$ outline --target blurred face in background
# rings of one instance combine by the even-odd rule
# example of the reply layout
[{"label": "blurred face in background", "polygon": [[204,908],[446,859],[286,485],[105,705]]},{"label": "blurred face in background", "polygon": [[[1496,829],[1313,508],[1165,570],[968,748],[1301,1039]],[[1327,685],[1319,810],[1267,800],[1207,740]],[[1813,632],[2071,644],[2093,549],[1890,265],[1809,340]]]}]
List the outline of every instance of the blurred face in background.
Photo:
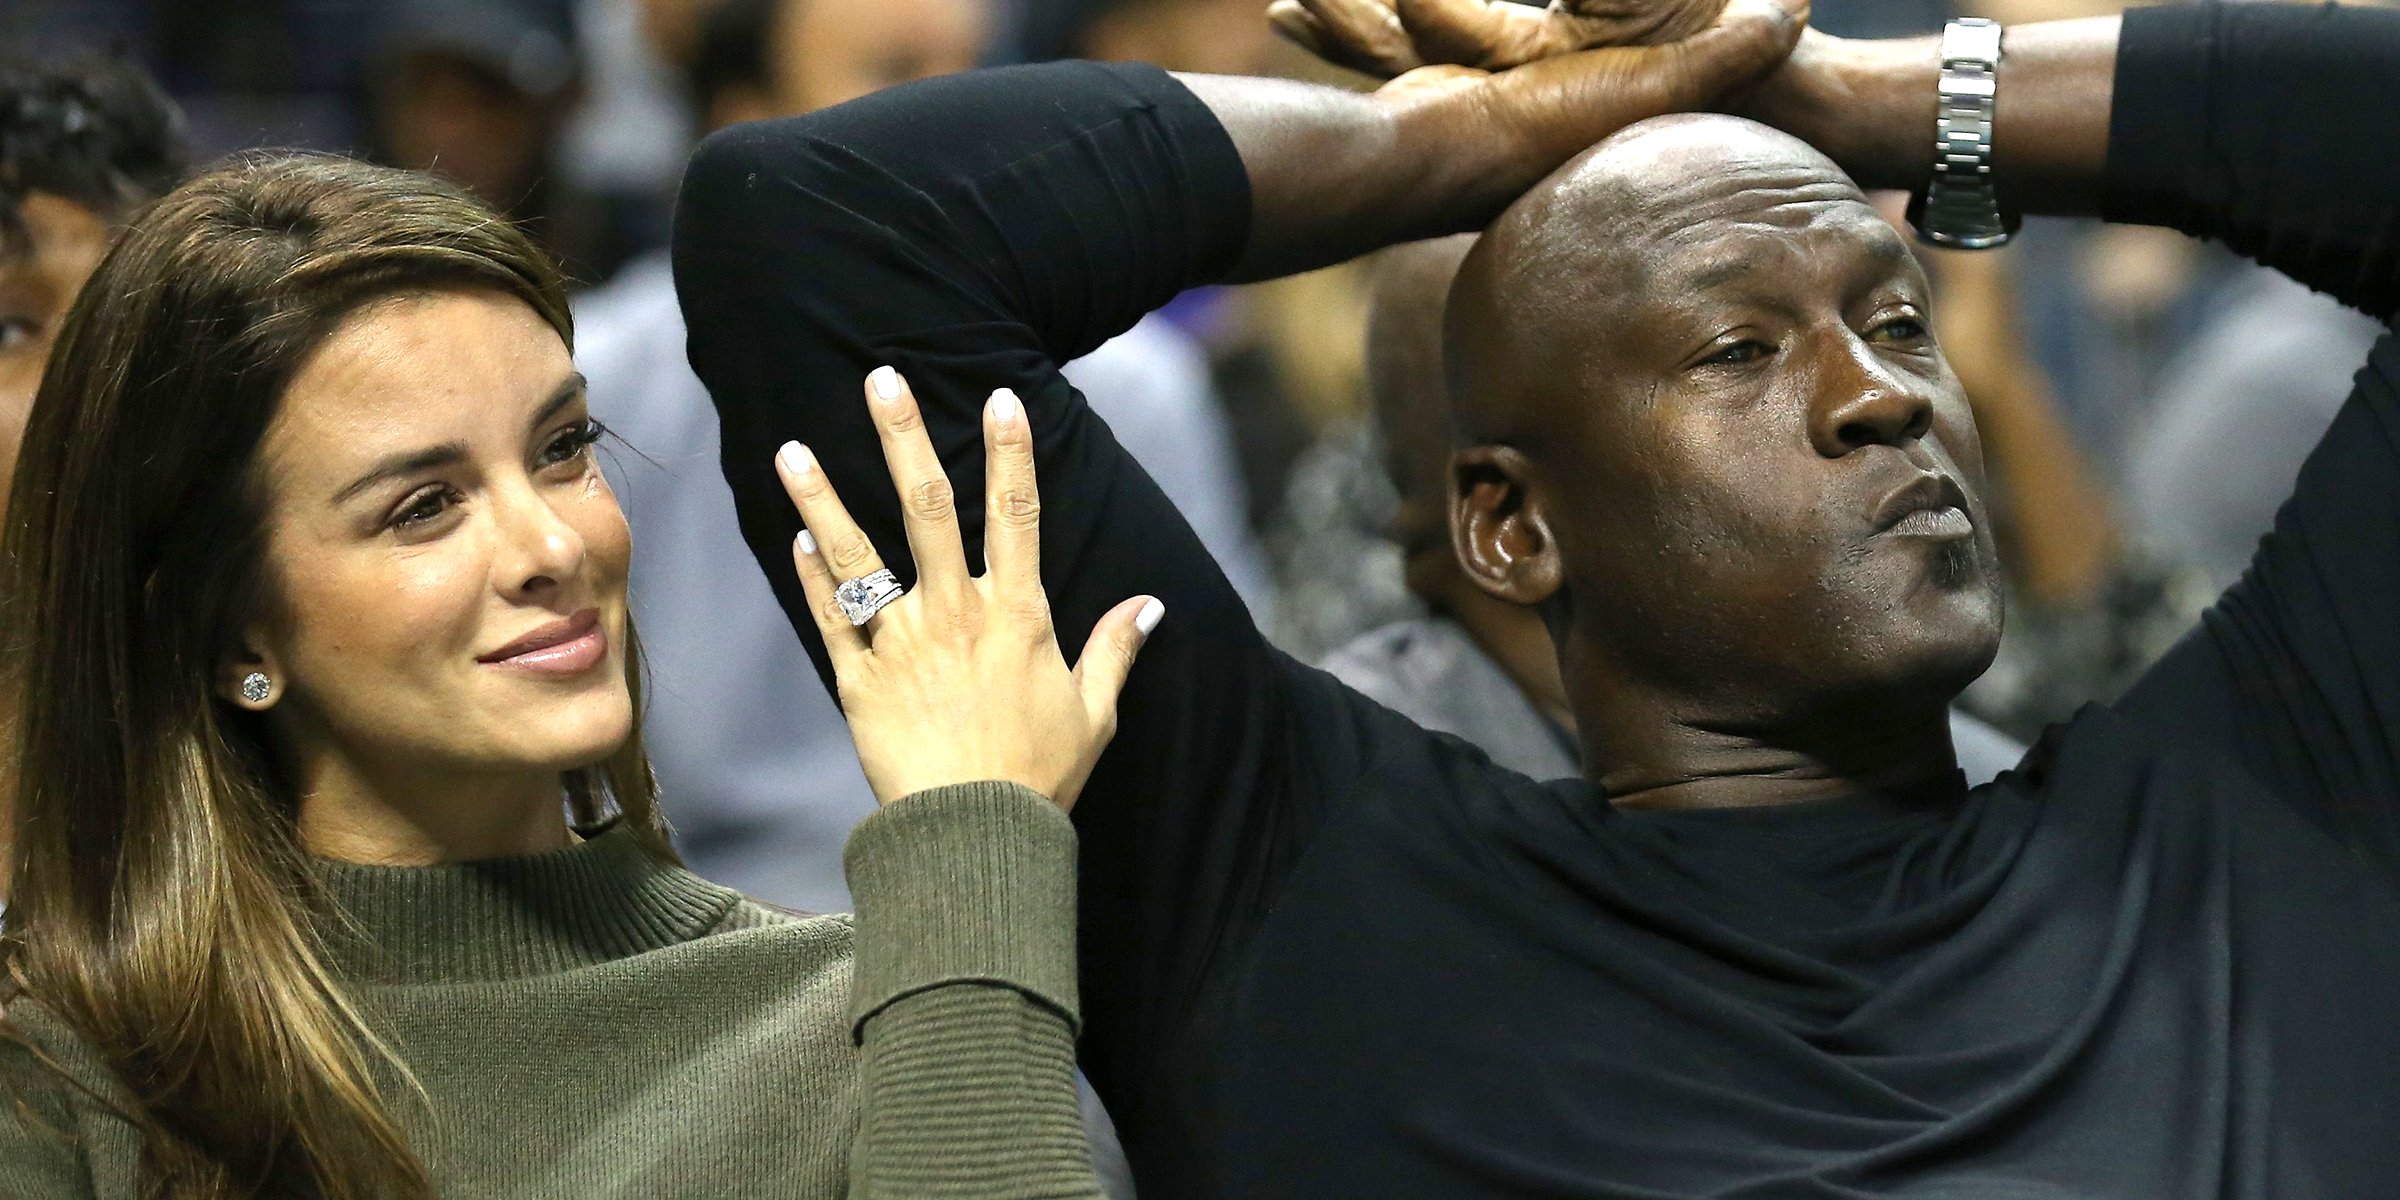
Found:
[{"label": "blurred face in background", "polygon": [[57,332],[70,306],[108,248],[112,227],[100,214],[66,199],[43,192],[28,193],[18,208],[25,237],[0,246],[0,507],[4,507],[26,421]]},{"label": "blurred face in background", "polygon": [[988,0],[784,0],[771,27],[770,65],[771,93],[744,98],[747,111],[726,114],[732,120],[760,119],[815,111],[903,83],[966,70],[978,65],[991,35],[992,13]]},{"label": "blurred face in background", "polygon": [[528,94],[460,56],[436,51],[404,55],[385,81],[377,114],[384,149],[396,165],[431,171],[461,184],[503,211],[523,202],[534,187],[565,109],[557,100]]}]

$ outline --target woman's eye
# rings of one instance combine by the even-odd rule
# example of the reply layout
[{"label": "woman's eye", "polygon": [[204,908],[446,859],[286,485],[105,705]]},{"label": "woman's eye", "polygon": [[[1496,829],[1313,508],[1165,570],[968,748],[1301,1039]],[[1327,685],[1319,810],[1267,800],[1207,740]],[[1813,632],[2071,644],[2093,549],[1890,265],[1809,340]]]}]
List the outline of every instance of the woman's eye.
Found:
[{"label": "woman's eye", "polygon": [[538,463],[543,466],[556,465],[581,458],[607,432],[599,422],[587,418],[561,431],[542,451]]},{"label": "woman's eye", "polygon": [[34,344],[40,333],[40,326],[38,322],[29,318],[16,318],[0,317],[0,353],[14,352]]},{"label": "woman's eye", "polygon": [[441,516],[450,506],[451,496],[447,488],[433,488],[409,499],[394,515],[388,524],[394,529],[406,529],[421,526]]}]

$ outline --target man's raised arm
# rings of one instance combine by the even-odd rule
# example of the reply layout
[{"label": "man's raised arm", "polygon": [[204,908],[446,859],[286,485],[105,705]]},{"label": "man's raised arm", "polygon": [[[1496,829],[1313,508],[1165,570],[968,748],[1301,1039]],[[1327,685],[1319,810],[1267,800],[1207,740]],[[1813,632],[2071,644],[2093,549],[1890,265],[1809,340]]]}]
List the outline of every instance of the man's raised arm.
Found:
[{"label": "man's raised arm", "polygon": [[1033,423],[1041,498],[1042,573],[1061,645],[1078,645],[1107,608],[1137,592],[1161,597],[1167,611],[1119,703],[1119,732],[1080,800],[1085,1065],[1134,1142],[1144,1118],[1129,1055],[1149,1052],[1210,959],[1268,899],[1323,805],[1403,725],[1271,650],[1190,529],[1057,370],[1187,287],[1229,277],[1258,278],[1335,262],[1390,241],[1478,225],[1583,146],[1634,120],[1711,100],[1771,69],[1799,35],[1796,17],[1762,0],[1741,0],[1713,26],[1680,45],[1594,52],[1486,80],[1465,77],[1368,96],[1278,81],[1213,78],[1179,81],[1150,66],[1071,63],[978,72],[902,87],[809,116],[721,131],[695,155],[679,202],[673,256],[693,364],[721,412],[723,464],[748,542],[823,674],[826,661],[789,563],[797,522],[770,465],[784,439],[808,443],[886,563],[914,576],[861,378],[884,363],[906,375],[952,482],[966,545],[982,544],[981,408],[994,388],[1014,389]]}]

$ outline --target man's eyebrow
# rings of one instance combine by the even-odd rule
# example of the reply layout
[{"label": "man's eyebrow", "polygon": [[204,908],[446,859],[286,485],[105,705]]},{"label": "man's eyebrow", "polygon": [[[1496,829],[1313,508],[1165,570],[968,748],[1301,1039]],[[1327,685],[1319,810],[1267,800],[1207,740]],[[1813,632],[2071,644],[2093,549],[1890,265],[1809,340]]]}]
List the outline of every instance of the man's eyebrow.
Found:
[{"label": "man's eyebrow", "polygon": [[1758,259],[1749,255],[1738,255],[1731,257],[1717,259],[1681,278],[1679,283],[1682,288],[1694,291],[1705,291],[1751,277],[1762,269]]},{"label": "man's eyebrow", "polygon": [[[338,506],[386,480],[465,461],[470,451],[464,442],[450,441],[419,450],[389,456],[338,491],[332,499]],[[529,427],[537,428],[550,420],[561,410],[583,396],[587,386],[586,377],[579,372],[568,375],[530,420]]]}]

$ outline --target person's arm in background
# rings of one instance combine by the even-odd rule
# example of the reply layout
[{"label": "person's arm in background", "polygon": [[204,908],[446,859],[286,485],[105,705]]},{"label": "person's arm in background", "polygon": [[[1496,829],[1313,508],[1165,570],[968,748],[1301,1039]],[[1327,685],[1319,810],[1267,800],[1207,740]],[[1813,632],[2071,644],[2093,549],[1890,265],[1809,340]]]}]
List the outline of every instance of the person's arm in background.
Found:
[{"label": "person's arm in background", "polygon": [[[981,492],[982,403],[995,387],[1013,388],[1029,413],[1044,496],[1042,578],[1062,638],[1077,639],[1123,595],[1155,594],[1174,612],[1118,706],[1121,732],[1076,813],[1082,843],[1084,1063],[1138,1156],[1144,1112],[1136,1087],[1211,964],[1263,907],[1329,795],[1363,768],[1398,723],[1321,675],[1275,655],[1180,517],[1057,370],[1187,286],[1230,277],[1259,278],[1339,260],[1386,242],[1477,226],[1563,160],[1627,122],[1705,102],[1774,66],[1799,32],[1796,16],[1761,0],[1743,0],[1717,26],[1672,47],[1591,52],[1490,79],[1366,96],[1278,81],[1207,78],[1179,82],[1152,68],[1071,63],[980,72],[909,85],[802,118],[733,128],[709,139],[690,166],[676,217],[675,264],[693,364],[720,409],[725,470],[747,538],[824,675],[831,669],[807,602],[783,565],[798,525],[766,460],[786,438],[810,444],[865,535],[825,547],[844,578],[877,552],[906,578],[901,499],[879,469],[875,422],[848,382],[887,362],[912,381],[923,421],[961,497]],[[973,506],[960,513],[972,544],[984,521]]]},{"label": "person's arm in background", "polygon": [[1979,433],[2002,501],[2001,517],[2010,552],[2008,567],[2021,595],[2041,607],[2074,608],[2094,601],[2106,585],[2120,547],[2118,523],[2106,494],[2053,398],[2047,378],[2025,344],[2016,310],[2017,298],[2009,255],[1959,251],[1931,253],[1937,292],[1937,319],[1943,350],[1973,405]]}]

